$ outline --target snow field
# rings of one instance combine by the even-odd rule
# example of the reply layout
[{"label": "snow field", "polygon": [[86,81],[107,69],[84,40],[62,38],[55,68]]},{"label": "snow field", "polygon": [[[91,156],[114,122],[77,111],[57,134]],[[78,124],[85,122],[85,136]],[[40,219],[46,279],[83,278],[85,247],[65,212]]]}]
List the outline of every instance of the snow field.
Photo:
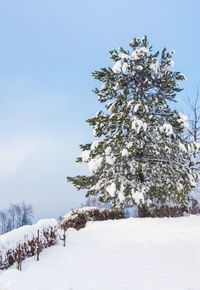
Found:
[{"label": "snow field", "polygon": [[89,222],[86,228],[79,231],[69,230],[67,234],[67,244],[65,248],[60,245],[44,250],[41,254],[41,258],[39,262],[33,261],[34,258],[27,259],[24,263],[23,271],[19,272],[13,268],[4,272],[0,276],[0,290],[95,290],[200,290],[200,216],[190,216],[180,218],[142,219],[133,218],[115,221]]}]

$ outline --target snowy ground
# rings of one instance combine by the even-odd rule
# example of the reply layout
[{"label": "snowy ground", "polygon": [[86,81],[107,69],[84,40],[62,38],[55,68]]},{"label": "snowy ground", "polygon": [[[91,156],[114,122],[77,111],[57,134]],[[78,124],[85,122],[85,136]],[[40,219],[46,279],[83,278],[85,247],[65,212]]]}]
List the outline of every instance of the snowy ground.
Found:
[{"label": "snowy ground", "polygon": [[89,223],[86,228],[77,232],[72,230],[68,233],[67,240],[67,247],[65,248],[59,245],[46,250],[41,254],[41,260],[37,263],[33,258],[26,260],[23,264],[23,271],[20,272],[14,269],[8,270],[0,274],[0,290],[200,290],[200,217],[191,216],[191,217],[163,219],[131,219],[116,221],[110,221]]}]

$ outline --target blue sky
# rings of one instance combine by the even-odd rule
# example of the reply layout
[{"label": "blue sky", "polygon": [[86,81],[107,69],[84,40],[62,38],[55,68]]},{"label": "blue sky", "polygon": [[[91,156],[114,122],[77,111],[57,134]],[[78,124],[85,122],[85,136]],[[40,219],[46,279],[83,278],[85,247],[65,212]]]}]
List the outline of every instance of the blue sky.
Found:
[{"label": "blue sky", "polygon": [[[91,72],[105,66],[111,65],[108,55],[109,50],[122,46],[126,47],[133,36],[147,35],[155,50],[165,47],[176,50],[175,61],[175,69],[183,72],[188,79],[184,84],[185,92],[181,94],[184,98],[186,91],[192,96],[196,82],[200,79],[200,38],[199,34],[200,20],[200,1],[172,0],[164,1],[158,0],[144,1],[126,0],[122,1],[104,0],[99,1],[89,0],[76,0],[72,1],[56,0],[10,0],[0,1],[0,154],[0,208],[6,207],[9,203],[24,200],[32,203],[35,209],[36,218],[58,216],[70,208],[79,206],[83,199],[83,193],[77,191],[65,181],[65,176],[83,173],[85,169],[73,163],[79,152],[79,144],[92,140],[92,132],[84,121],[97,111],[99,105],[91,90],[98,85],[91,77]],[[180,109],[185,110],[184,102],[180,101]]]}]

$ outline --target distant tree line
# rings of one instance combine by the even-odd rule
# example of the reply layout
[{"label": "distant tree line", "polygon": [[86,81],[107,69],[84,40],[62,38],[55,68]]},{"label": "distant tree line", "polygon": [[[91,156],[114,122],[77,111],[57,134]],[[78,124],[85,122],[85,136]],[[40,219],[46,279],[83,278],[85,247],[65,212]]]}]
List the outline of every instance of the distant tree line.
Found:
[{"label": "distant tree line", "polygon": [[2,234],[8,232],[12,230],[28,224],[32,224],[33,214],[33,207],[30,203],[23,202],[14,204],[11,203],[8,209],[0,210],[0,233]]}]

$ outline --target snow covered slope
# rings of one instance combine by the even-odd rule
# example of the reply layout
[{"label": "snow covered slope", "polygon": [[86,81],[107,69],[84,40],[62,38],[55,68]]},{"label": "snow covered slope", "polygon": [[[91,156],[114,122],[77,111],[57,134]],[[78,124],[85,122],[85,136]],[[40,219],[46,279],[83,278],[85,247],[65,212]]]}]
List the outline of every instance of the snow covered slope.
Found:
[{"label": "snow covered slope", "polygon": [[38,263],[32,258],[26,260],[23,265],[23,272],[12,269],[8,270],[0,274],[0,290],[200,290],[200,217],[194,216],[180,218],[148,219],[130,219],[114,221],[94,222],[90,222],[86,228],[77,232],[73,230],[69,231],[67,235],[67,244],[66,248],[59,245],[46,250],[41,254],[41,258]]}]

